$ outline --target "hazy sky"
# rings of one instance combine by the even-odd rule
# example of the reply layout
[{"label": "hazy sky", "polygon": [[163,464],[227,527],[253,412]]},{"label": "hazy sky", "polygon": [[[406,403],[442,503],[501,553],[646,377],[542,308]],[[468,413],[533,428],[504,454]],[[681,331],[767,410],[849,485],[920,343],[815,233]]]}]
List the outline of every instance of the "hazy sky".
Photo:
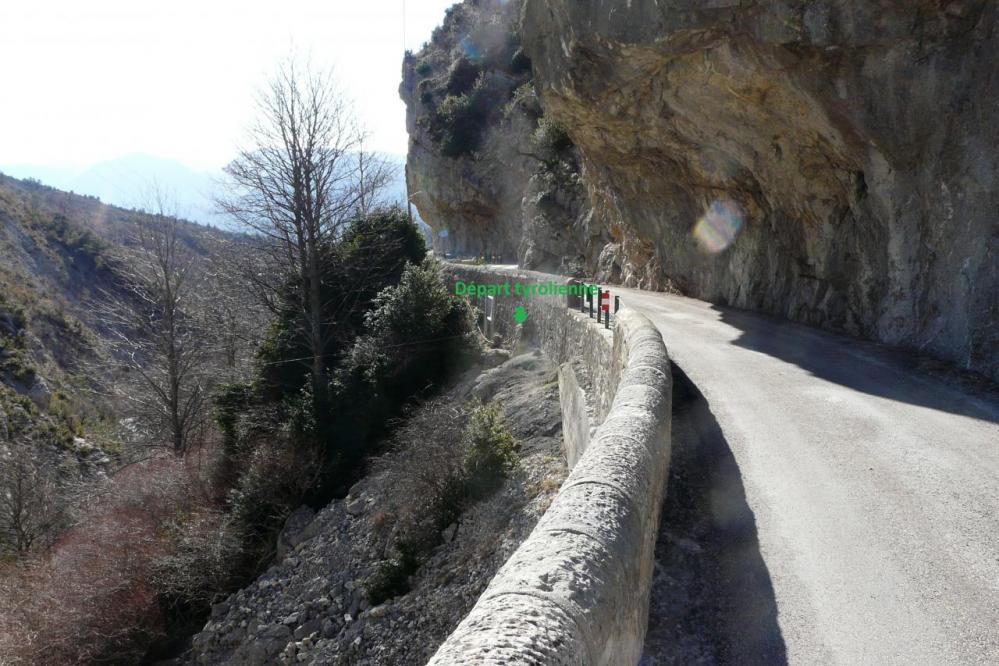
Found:
[{"label": "hazy sky", "polygon": [[310,55],[314,63],[334,66],[337,77],[355,100],[358,111],[372,133],[371,149],[402,154],[407,150],[403,105],[397,95],[404,44],[404,5],[405,10],[405,47],[418,50],[454,0],[173,0],[164,3],[145,0],[41,0],[15,2],[0,2],[0,163],[88,164],[137,152],[175,159],[195,168],[214,168],[228,161],[252,114],[252,97],[277,60],[293,51]]}]

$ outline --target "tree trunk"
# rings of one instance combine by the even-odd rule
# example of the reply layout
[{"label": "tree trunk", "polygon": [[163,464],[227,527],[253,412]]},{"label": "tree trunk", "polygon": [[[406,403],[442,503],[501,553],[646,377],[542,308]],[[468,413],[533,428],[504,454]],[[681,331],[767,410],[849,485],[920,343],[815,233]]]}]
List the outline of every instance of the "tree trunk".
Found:
[{"label": "tree trunk", "polygon": [[313,356],[312,378],[313,384],[313,397],[314,405],[318,413],[326,404],[327,383],[325,361],[325,346],[322,325],[323,316],[321,295],[320,272],[318,257],[318,248],[311,246],[309,254],[309,309],[311,310],[310,333]]}]

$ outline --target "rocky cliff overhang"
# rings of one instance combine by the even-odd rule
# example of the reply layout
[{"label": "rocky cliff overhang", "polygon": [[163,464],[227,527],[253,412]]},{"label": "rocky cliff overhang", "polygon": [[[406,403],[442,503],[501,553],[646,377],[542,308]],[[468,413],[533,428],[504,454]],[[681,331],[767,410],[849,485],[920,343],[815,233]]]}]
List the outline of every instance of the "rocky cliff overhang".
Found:
[{"label": "rocky cliff overhang", "polygon": [[[473,157],[450,161],[414,125],[410,164],[411,185],[436,194],[420,208],[432,224],[445,224],[470,246],[535,247],[544,251],[517,256],[554,267],[559,252],[581,262],[585,273],[651,290],[672,286],[693,297],[754,309],[924,352],[999,380],[999,196],[996,191],[998,124],[991,121],[999,88],[999,6],[984,0],[795,0],[756,2],[741,0],[524,0],[516,35],[532,64],[532,82],[544,116],[564,125],[575,148],[584,200],[540,219],[530,207],[516,205],[535,194],[530,166],[510,167],[500,148],[525,144],[524,127],[492,125],[485,130],[500,139],[484,143]],[[465,2],[467,24],[452,25],[457,44],[480,21],[490,21],[492,2]],[[419,107],[410,103],[412,123],[419,119]]]}]

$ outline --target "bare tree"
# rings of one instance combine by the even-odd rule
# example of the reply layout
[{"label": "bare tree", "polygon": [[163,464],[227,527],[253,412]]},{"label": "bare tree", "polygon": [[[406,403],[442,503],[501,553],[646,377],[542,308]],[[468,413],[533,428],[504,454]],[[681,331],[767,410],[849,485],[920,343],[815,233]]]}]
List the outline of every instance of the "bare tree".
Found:
[{"label": "bare tree", "polygon": [[313,396],[317,403],[323,401],[327,388],[326,354],[332,335],[325,313],[331,310],[323,300],[322,279],[324,262],[334,260],[331,248],[350,220],[370,209],[392,174],[387,162],[364,150],[365,135],[345,97],[338,91],[329,72],[317,71],[290,60],[283,64],[258,99],[258,120],[250,131],[250,143],[225,170],[228,177],[227,192],[217,199],[219,208],[261,239],[255,246],[264,256],[248,277],[272,307],[291,301],[298,312],[301,335],[310,352]]},{"label": "bare tree", "polygon": [[52,465],[41,459],[38,447],[30,440],[0,444],[0,541],[21,555],[40,545],[57,531],[63,518],[65,503],[60,485],[52,469]]},{"label": "bare tree", "polygon": [[252,369],[252,356],[259,346],[267,324],[267,312],[259,298],[255,298],[246,287],[245,274],[250,266],[255,254],[247,238],[234,235],[217,234],[210,238],[210,259],[206,267],[206,285],[211,297],[211,306],[205,309],[205,324],[213,331],[223,380],[231,382],[246,380]]},{"label": "bare tree", "polygon": [[165,198],[157,193],[156,214],[136,225],[131,251],[118,262],[117,273],[123,278],[124,288],[120,293],[106,293],[97,307],[102,322],[112,333],[112,356],[122,364],[121,380],[114,387],[117,396],[131,406],[140,427],[155,445],[167,440],[175,453],[184,453],[205,421],[213,347],[207,327],[202,324],[207,296],[204,292],[205,276],[197,256],[187,245],[180,232],[182,222],[168,213]]}]

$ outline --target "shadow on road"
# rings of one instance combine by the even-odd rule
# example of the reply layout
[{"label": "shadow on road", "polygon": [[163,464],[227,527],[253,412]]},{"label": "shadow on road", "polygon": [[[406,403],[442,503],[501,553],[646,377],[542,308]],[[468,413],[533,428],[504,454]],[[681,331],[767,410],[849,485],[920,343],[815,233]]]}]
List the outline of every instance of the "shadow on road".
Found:
[{"label": "shadow on road", "polygon": [[711,308],[720,313],[722,322],[743,332],[733,344],[769,355],[797,366],[820,378],[864,393],[991,422],[999,421],[999,392],[996,385],[980,375],[959,370],[947,364],[922,356],[829,332],[762,314],[715,305]]},{"label": "shadow on road", "polygon": [[738,466],[704,398],[681,370],[674,365],[672,453],[671,469],[657,544],[655,570],[643,666],[670,664],[757,664],[775,666],[787,663],[785,644],[777,620],[777,607],[769,574],[760,552],[754,516],[748,505]]}]

